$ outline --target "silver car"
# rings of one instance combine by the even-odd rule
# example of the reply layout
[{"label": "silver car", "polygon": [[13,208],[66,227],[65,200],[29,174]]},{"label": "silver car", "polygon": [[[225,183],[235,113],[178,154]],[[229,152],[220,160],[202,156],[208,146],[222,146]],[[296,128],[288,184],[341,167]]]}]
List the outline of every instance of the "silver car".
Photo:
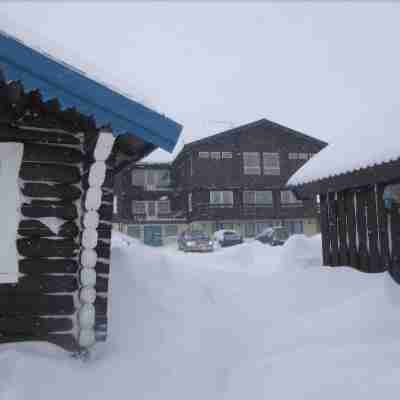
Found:
[{"label": "silver car", "polygon": [[202,231],[198,230],[191,231],[186,231],[181,234],[178,239],[178,246],[179,250],[182,250],[186,252],[210,252],[214,251],[213,242],[208,235],[208,234]]}]

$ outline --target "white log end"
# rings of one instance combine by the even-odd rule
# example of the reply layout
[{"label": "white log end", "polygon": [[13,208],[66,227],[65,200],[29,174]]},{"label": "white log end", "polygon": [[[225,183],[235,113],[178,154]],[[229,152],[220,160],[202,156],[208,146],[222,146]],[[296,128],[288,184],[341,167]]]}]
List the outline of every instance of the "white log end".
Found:
[{"label": "white log end", "polygon": [[101,205],[102,192],[100,187],[99,186],[95,186],[93,187],[89,187],[89,188],[86,193],[85,200],[85,206],[86,210],[90,211],[91,210],[98,210]]},{"label": "white log end", "polygon": [[91,228],[95,229],[98,227],[99,223],[99,216],[98,212],[92,210],[85,213],[83,219],[83,224],[85,228]]},{"label": "white log end", "polygon": [[79,296],[81,303],[86,304],[92,304],[95,302],[96,296],[96,290],[92,287],[83,287],[80,291]]},{"label": "white log end", "polygon": [[95,334],[94,330],[90,329],[83,329],[85,330],[81,330],[79,334],[79,345],[82,347],[86,347],[84,348],[90,347],[94,345],[96,340],[95,338]]},{"label": "white log end", "polygon": [[115,140],[115,138],[112,133],[106,132],[100,132],[100,134],[99,134],[94,152],[94,156],[95,160],[100,161],[105,161],[109,156],[112,150],[113,145]]},{"label": "white log end", "polygon": [[90,228],[86,228],[83,230],[82,237],[82,246],[87,249],[93,249],[97,246],[98,240],[98,232],[94,229]]},{"label": "white log end", "polygon": [[89,175],[89,186],[95,186],[100,187],[103,183],[105,179],[106,169],[106,164],[102,161],[97,161],[90,166]]},{"label": "white log end", "polygon": [[96,283],[96,271],[92,268],[82,268],[80,271],[80,281],[83,287],[84,286],[92,286],[94,287]]},{"label": "white log end", "polygon": [[96,251],[92,249],[84,249],[81,253],[81,258],[80,256],[81,261],[81,265],[86,268],[94,268],[97,262],[98,257]]},{"label": "white log end", "polygon": [[79,325],[81,329],[85,329],[93,327],[95,324],[95,308],[93,304],[85,304],[79,309],[78,316]]}]

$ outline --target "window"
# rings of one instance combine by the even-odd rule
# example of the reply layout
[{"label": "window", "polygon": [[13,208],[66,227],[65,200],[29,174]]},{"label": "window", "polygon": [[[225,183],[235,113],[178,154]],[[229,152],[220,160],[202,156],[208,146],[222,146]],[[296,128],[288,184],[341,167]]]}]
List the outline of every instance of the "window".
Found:
[{"label": "window", "polygon": [[170,186],[170,170],[137,169],[132,171],[132,184],[136,186],[140,186],[146,188],[147,190],[152,189],[150,190],[166,188]]},{"label": "window", "polygon": [[168,200],[161,200],[157,202],[157,214],[166,214],[170,213],[170,201]]},{"label": "window", "polygon": [[272,191],[244,191],[243,194],[243,203],[246,205],[272,205],[273,203],[273,198]]},{"label": "window", "polygon": [[243,154],[244,170],[244,174],[247,175],[259,175],[261,174],[260,161],[260,154],[257,152],[244,152]]},{"label": "window", "polygon": [[251,237],[255,236],[255,223],[245,223],[245,236],[247,237]]},{"label": "window", "polygon": [[136,169],[132,171],[132,184],[136,186],[145,186],[146,182],[145,170],[141,169]]},{"label": "window", "polygon": [[232,157],[232,152],[222,152],[222,159],[231,159]]},{"label": "window", "polygon": [[132,237],[136,238],[140,238],[141,236],[141,229],[140,225],[128,225],[127,230],[127,234]]},{"label": "window", "polygon": [[221,156],[220,157],[220,152],[211,152],[211,159],[218,160],[220,160]]},{"label": "window", "polygon": [[298,158],[298,153],[289,153],[288,158],[291,160],[297,160]]},{"label": "window", "polygon": [[308,153],[299,153],[298,156],[299,159],[306,160],[308,159]]},{"label": "window", "polygon": [[189,193],[188,196],[188,211],[191,212],[192,212],[192,193]]},{"label": "window", "polygon": [[280,175],[280,164],[279,153],[263,153],[263,170],[265,175]]},{"label": "window", "polygon": [[156,202],[154,201],[148,201],[147,204],[147,216],[150,217],[155,217],[156,215]]},{"label": "window", "polygon": [[217,205],[233,205],[233,192],[231,191],[210,191],[210,204]]},{"label": "window", "polygon": [[133,201],[132,208],[132,210],[133,214],[146,214],[146,202],[144,201]]},{"label": "window", "polygon": [[283,226],[286,227],[290,234],[290,235],[295,234],[303,234],[304,230],[303,221],[301,220],[286,220],[284,221],[283,222]]},{"label": "window", "polygon": [[118,207],[117,196],[113,196],[113,213],[116,214],[118,213]]},{"label": "window", "polygon": [[199,152],[198,155],[199,158],[208,159],[209,157],[209,153],[207,152]]},{"label": "window", "polygon": [[285,191],[281,191],[281,204],[284,205],[302,205],[302,201],[297,199],[293,193],[292,191],[287,190]]},{"label": "window", "polygon": [[169,237],[176,237],[178,234],[178,226],[174,224],[170,225],[165,225],[164,228],[164,236]]}]

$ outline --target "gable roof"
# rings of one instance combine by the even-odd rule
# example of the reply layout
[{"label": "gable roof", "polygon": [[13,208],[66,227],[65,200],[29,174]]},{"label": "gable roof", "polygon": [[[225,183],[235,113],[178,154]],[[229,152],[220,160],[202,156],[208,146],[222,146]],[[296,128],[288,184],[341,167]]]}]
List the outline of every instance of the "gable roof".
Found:
[{"label": "gable roof", "polygon": [[76,107],[82,114],[93,115],[98,126],[111,125],[114,135],[129,134],[139,137],[145,141],[170,152],[173,150],[183,127],[174,121],[123,95],[118,91],[91,78],[86,74],[48,55],[33,48],[4,32],[0,31],[0,67],[5,73],[8,80],[20,81],[27,90],[39,90],[44,99],[57,98],[63,108]]},{"label": "gable roof", "polygon": [[230,136],[252,128],[260,126],[269,127],[274,127],[291,134],[300,139],[313,142],[324,147],[328,144],[327,143],[313,137],[297,131],[264,118],[259,120],[243,125],[209,136],[208,137],[185,144],[184,150],[188,150],[200,144],[222,143]]}]

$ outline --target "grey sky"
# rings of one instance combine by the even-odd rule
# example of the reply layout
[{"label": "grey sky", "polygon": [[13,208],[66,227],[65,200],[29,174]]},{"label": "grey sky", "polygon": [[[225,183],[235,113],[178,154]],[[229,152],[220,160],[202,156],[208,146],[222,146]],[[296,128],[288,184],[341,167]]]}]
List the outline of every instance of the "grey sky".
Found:
[{"label": "grey sky", "polygon": [[[52,40],[67,49],[80,52],[80,56],[90,63],[97,63],[117,75],[121,81],[128,79],[127,86],[135,88],[139,98],[171,117],[184,124],[183,138],[187,142],[244,123],[264,117],[328,141],[338,136],[361,132],[368,134],[397,130],[400,126],[400,58],[398,48],[400,33],[400,4],[390,3],[257,3],[153,3],[46,3],[0,2],[0,21],[14,21],[18,24]],[[170,159],[166,152],[157,151],[151,159]],[[218,123],[212,121],[229,121]]]}]

